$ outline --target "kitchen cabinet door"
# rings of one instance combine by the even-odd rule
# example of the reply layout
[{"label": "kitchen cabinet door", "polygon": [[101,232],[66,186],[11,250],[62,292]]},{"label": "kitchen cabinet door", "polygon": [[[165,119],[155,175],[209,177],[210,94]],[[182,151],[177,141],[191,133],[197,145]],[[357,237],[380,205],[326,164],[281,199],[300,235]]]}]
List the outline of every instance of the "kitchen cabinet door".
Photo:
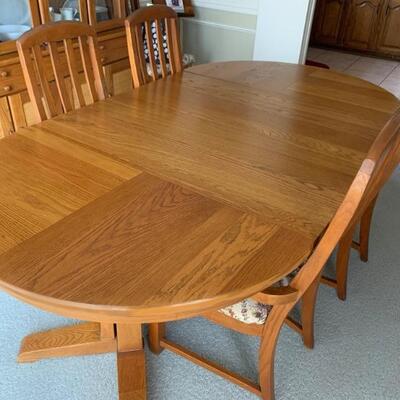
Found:
[{"label": "kitchen cabinet door", "polygon": [[384,2],[380,0],[351,0],[350,3],[345,20],[344,48],[364,50],[369,49],[374,50],[376,47],[376,42],[378,25],[381,6]]},{"label": "kitchen cabinet door", "polygon": [[313,41],[319,44],[329,44],[334,45],[340,42],[342,16],[344,15],[345,5],[345,0],[320,0],[317,5],[316,14],[314,21],[313,32]]},{"label": "kitchen cabinet door", "polygon": [[400,0],[388,0],[385,5],[385,7],[382,11],[382,16],[379,23],[379,29],[378,38],[377,49],[380,53],[384,53],[394,55],[400,55]]}]

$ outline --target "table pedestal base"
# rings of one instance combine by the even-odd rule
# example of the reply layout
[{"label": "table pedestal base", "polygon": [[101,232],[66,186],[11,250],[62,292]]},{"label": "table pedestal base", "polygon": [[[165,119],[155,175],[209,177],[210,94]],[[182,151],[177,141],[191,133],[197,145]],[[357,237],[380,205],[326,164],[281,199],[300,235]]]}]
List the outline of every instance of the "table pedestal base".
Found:
[{"label": "table pedestal base", "polygon": [[117,352],[119,399],[124,400],[146,400],[147,396],[146,389],[146,370],[141,325],[86,323],[54,329],[45,332],[37,333],[25,337],[22,342],[18,358],[19,363],[33,362],[48,358],[74,356],[89,355],[113,352]]}]

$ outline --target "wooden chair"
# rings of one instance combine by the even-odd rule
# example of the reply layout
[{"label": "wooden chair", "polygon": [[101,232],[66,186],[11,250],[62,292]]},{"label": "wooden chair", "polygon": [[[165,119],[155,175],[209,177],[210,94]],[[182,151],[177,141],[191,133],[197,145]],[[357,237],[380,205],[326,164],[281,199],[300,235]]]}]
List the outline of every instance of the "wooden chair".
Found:
[{"label": "wooden chair", "polygon": [[151,350],[157,354],[166,348],[194,362],[258,395],[265,400],[274,400],[274,356],[279,332],[289,313],[298,301],[319,281],[324,265],[340,240],[347,237],[354,231],[354,227],[369,206],[400,161],[400,111],[398,111],[383,129],[363,163],[344,200],[307,262],[299,270],[288,286],[270,288],[254,296],[251,300],[264,307],[266,316],[264,324],[244,323],[230,316],[231,307],[204,315],[208,319],[238,332],[261,336],[261,342],[259,356],[259,384],[257,385],[239,375],[235,374],[216,364],[208,361],[197,354],[165,338],[165,324],[151,324],[149,333]]},{"label": "wooden chair", "polygon": [[[336,289],[338,298],[344,301],[347,296],[347,279],[349,263],[350,252],[352,248],[356,249],[359,253],[361,261],[367,262],[368,260],[370,231],[373,213],[377,198],[375,198],[371,203],[362,217],[359,223],[360,227],[359,232],[359,240],[357,241],[352,238],[354,237],[347,237],[342,240],[339,245],[336,266],[336,279],[329,278],[324,276],[321,278],[321,282]],[[317,67],[325,69],[330,69],[328,65],[307,59],[305,64],[311,66]]]},{"label": "wooden chair", "polygon": [[[82,90],[80,72],[83,71],[92,102],[105,99],[107,95],[104,77],[98,53],[96,32],[93,27],[83,23],[62,21],[63,22],[53,22],[38,26],[20,37],[17,41],[17,47],[29,95],[40,121],[50,118],[62,113],[67,113],[75,108],[75,104],[79,107],[86,105],[84,94]],[[69,77],[76,97],[75,102],[66,82],[65,77]],[[51,83],[55,80],[55,85]]]},{"label": "wooden chair", "polygon": [[378,195],[377,195],[368,206],[358,223],[359,227],[359,241],[354,240],[354,235],[357,225],[354,228],[347,236],[343,237],[339,244],[336,260],[336,277],[333,278],[322,276],[321,283],[329,286],[335,288],[339,299],[345,301],[347,296],[347,289],[348,273],[350,254],[352,248],[359,252],[360,258],[363,262],[367,262],[369,254],[369,243],[371,226],[374,209],[377,201]]},{"label": "wooden chair", "polygon": [[182,57],[180,43],[177,15],[173,9],[163,5],[155,5],[150,7],[140,8],[128,17],[125,21],[131,70],[134,87],[136,88],[149,82],[164,78],[169,74],[174,74],[182,71]]}]

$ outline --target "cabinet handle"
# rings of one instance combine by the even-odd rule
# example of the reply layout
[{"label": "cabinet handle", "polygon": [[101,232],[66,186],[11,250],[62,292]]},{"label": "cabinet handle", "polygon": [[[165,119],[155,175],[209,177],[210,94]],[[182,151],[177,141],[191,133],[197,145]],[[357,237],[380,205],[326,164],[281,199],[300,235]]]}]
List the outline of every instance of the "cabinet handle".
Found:
[{"label": "cabinet handle", "polygon": [[3,90],[6,92],[7,92],[11,91],[12,87],[8,85],[4,87],[3,86]]},{"label": "cabinet handle", "polygon": [[99,48],[100,50],[104,50],[105,48],[105,46],[104,45],[100,45]]},{"label": "cabinet handle", "polygon": [[0,74],[0,76],[4,78],[8,76],[8,72],[6,71],[1,71]]},{"label": "cabinet handle", "polygon": [[101,57],[100,61],[102,62],[100,63],[103,63],[108,59],[105,57]]}]

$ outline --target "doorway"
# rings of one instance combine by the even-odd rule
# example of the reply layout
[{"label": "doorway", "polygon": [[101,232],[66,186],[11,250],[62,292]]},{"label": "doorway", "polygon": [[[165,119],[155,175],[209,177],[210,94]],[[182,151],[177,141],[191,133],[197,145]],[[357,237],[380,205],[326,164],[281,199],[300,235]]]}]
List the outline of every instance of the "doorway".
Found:
[{"label": "doorway", "polygon": [[310,37],[310,44],[307,54],[307,59],[327,65],[330,69],[355,76],[371,82],[388,90],[400,98],[400,0],[317,0]]}]

